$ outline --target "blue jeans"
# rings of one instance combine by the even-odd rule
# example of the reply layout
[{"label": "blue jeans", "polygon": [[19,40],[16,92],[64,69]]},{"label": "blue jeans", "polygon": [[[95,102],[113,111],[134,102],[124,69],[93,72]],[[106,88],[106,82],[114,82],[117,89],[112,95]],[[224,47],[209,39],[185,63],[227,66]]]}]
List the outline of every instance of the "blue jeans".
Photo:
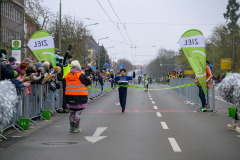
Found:
[{"label": "blue jeans", "polygon": [[202,103],[202,107],[204,107],[206,103],[206,100],[205,95],[203,91],[201,86],[199,86],[199,97]]}]

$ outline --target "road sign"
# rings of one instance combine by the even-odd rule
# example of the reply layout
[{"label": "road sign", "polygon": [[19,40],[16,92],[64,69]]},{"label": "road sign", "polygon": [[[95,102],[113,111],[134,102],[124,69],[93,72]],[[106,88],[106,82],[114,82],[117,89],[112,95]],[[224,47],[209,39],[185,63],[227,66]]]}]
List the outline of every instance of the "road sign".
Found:
[{"label": "road sign", "polygon": [[12,57],[16,58],[17,61],[21,62],[21,40],[12,40]]},{"label": "road sign", "polygon": [[194,74],[193,70],[184,70],[184,73],[185,75]]},{"label": "road sign", "polygon": [[231,58],[221,58],[221,69],[224,70],[231,70]]}]

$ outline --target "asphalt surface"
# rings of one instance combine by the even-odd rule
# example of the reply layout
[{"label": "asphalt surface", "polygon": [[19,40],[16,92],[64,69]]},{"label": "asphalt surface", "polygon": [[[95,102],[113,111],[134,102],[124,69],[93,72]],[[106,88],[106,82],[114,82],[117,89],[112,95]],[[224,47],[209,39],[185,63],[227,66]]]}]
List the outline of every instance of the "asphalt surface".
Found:
[{"label": "asphalt surface", "polygon": [[[121,107],[114,104],[118,101],[118,91],[113,91],[98,99],[90,103],[87,109],[82,113],[81,128],[84,129],[84,133],[70,133],[68,117],[63,118],[38,132],[0,151],[0,160],[7,160],[65,160],[69,159],[94,160],[173,160],[240,160],[240,133],[228,129],[226,125],[233,120],[226,115],[228,104],[220,100],[216,99],[216,108],[221,111],[221,116],[214,114],[208,117],[208,113],[202,113],[194,112],[195,108],[186,104],[180,99],[172,94],[170,90],[154,91],[150,91],[150,95],[142,90],[133,89],[129,88],[128,91],[126,114],[120,114]],[[92,136],[98,127],[107,127],[100,135],[106,137],[94,143],[87,141],[85,136]],[[169,86],[156,84],[148,86],[150,88],[164,88]]]}]

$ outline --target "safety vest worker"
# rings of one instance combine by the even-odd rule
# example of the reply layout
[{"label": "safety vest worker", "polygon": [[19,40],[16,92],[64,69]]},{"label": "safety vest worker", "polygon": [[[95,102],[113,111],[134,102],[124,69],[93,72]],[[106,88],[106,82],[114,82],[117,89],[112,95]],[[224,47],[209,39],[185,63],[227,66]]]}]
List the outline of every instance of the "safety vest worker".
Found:
[{"label": "safety vest worker", "polygon": [[65,94],[66,96],[66,103],[70,105],[77,105],[86,104],[88,100],[88,90],[87,86],[90,85],[91,85],[91,80],[85,75],[81,72],[80,65],[78,61],[72,61],[72,67],[70,72],[65,76],[66,84]]}]

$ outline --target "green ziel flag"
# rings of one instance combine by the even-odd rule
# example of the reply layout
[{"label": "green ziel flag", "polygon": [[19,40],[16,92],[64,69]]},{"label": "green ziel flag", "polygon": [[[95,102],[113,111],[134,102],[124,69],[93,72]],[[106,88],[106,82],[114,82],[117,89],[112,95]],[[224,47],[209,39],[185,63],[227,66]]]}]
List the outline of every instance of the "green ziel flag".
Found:
[{"label": "green ziel flag", "polygon": [[50,33],[46,32],[48,31],[41,30],[36,32],[32,35],[32,36],[28,43],[28,46],[32,51],[38,60],[39,61],[43,60],[52,62],[53,66],[56,66],[55,51],[55,47],[53,38]]},{"label": "green ziel flag", "polygon": [[193,70],[196,75],[203,90],[206,97],[206,55],[205,40],[203,35],[201,31],[194,29],[192,29],[185,32],[180,39],[178,43],[179,43],[189,62]]}]

